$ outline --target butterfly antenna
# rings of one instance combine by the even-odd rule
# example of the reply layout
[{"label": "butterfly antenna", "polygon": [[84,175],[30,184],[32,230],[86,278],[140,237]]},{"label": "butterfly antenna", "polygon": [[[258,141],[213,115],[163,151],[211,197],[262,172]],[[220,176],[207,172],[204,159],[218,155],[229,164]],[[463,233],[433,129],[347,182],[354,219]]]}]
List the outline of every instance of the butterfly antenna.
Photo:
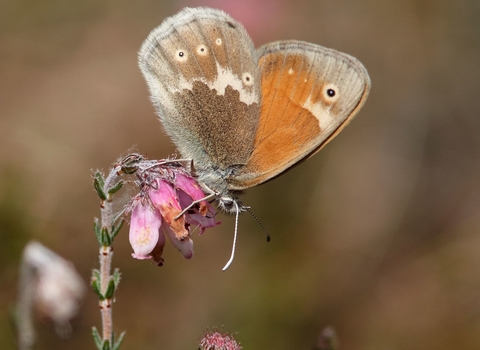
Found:
[{"label": "butterfly antenna", "polygon": [[233,261],[235,252],[236,243],[238,227],[239,209],[238,205],[235,200],[233,203],[235,204],[236,210],[235,227],[233,245],[230,259],[229,260],[223,268],[222,271],[226,271],[229,268]]},{"label": "butterfly antenna", "polygon": [[257,217],[250,209],[250,207],[245,207],[245,209],[255,220],[263,230],[265,232],[266,236],[267,243],[268,241],[269,243],[271,239],[270,235],[262,223]]}]

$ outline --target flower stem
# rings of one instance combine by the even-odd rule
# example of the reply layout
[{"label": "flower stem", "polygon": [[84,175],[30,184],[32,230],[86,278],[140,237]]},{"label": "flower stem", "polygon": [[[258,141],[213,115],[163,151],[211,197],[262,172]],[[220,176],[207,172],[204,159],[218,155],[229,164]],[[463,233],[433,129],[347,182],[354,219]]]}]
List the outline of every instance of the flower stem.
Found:
[{"label": "flower stem", "polygon": [[[109,239],[108,245],[105,245],[106,241],[101,245],[99,254],[100,270],[100,288],[101,294],[105,296],[108,288],[111,274],[111,268],[113,253],[112,243]],[[112,307],[112,300],[109,298],[105,298],[99,301],[102,323],[102,341],[112,341],[113,324]],[[114,219],[111,196],[109,194],[106,200],[103,200],[101,204],[101,224],[102,228],[106,228],[109,235],[114,225]],[[115,166],[111,171],[104,183],[103,190],[104,193],[108,193],[108,189],[113,185],[118,178],[119,169]]]},{"label": "flower stem", "polygon": [[112,302],[115,290],[118,285],[120,275],[117,269],[113,275],[112,274],[113,241],[124,220],[116,218],[113,206],[113,194],[123,187],[123,182],[120,178],[121,174],[130,173],[124,170],[127,163],[131,166],[132,160],[132,156],[135,160],[135,155],[131,155],[131,158],[125,158],[111,169],[109,175],[105,178],[101,171],[96,171],[94,175],[94,186],[100,198],[100,215],[101,213],[100,226],[97,219],[95,222],[94,229],[100,246],[99,253],[100,270],[94,270],[92,276],[92,286],[99,298],[99,305],[101,314],[102,326],[101,337],[95,327],[93,330],[94,339],[98,349],[118,349],[123,338],[122,334],[116,343],[113,331]]},{"label": "flower stem", "polygon": [[[111,247],[107,247],[101,246],[99,257],[100,263],[101,289],[101,292],[104,296],[108,287],[108,283],[111,272],[111,266],[113,251]],[[113,322],[112,311],[112,304],[110,298],[105,298],[99,302],[100,309],[102,322],[102,339],[111,341],[112,337]]]}]

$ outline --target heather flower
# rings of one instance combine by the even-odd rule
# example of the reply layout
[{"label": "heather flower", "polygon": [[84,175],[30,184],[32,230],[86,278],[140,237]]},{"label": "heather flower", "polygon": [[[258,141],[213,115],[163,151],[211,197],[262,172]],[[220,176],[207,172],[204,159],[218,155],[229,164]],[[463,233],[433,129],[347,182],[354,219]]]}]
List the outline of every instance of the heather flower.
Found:
[{"label": "heather flower", "polygon": [[71,263],[37,242],[30,242],[24,249],[20,274],[19,296],[16,317],[19,341],[19,349],[32,349],[36,336],[33,321],[33,308],[39,311],[41,315],[46,317],[55,323],[57,332],[60,336],[68,336],[70,329],[69,321],[78,313],[85,291],[85,285],[81,277]]},{"label": "heather flower", "polygon": [[160,172],[148,173],[150,181],[145,181],[141,193],[134,199],[133,204],[129,239],[134,251],[133,257],[139,259],[152,259],[159,265],[163,264],[163,251],[165,243],[165,234],[187,260],[193,257],[193,243],[191,237],[190,226],[199,227],[199,234],[203,233],[206,228],[215,226],[220,223],[215,221],[215,212],[212,206],[206,201],[201,201],[187,210],[184,214],[180,215],[184,209],[188,207],[195,201],[200,200],[206,196],[194,178],[186,175],[180,169],[170,170],[174,176],[167,176]]},{"label": "heather flower", "polygon": [[148,193],[150,199],[154,207],[157,208],[161,215],[163,220],[171,229],[174,233],[176,239],[181,240],[188,238],[189,233],[186,227],[185,217],[181,216],[176,221],[175,219],[182,211],[177,195],[172,185],[165,180],[157,179],[156,184],[157,188],[150,189]]},{"label": "heather flower", "polygon": [[204,338],[200,341],[198,350],[241,350],[242,348],[238,342],[231,336],[227,334],[223,334],[219,332],[210,332],[205,334]]},{"label": "heather flower", "polygon": [[[182,191],[189,196],[192,200],[199,200],[205,197],[205,195],[198,184],[193,178],[183,174],[177,174],[175,180],[175,184],[176,188]],[[205,217],[207,210],[207,202],[204,200],[199,203],[199,212]]]},{"label": "heather flower", "polygon": [[[175,187],[177,188],[178,196],[182,208],[186,208],[191,202],[205,198],[205,195],[196,181],[191,177],[179,173],[176,177]],[[186,212],[187,221],[201,228],[198,234],[201,235],[205,230],[207,228],[215,226],[219,224],[215,219],[215,210],[211,204],[204,200],[198,204],[198,209],[193,209]]]},{"label": "heather flower", "polygon": [[150,254],[159,243],[163,246],[165,242],[163,234],[160,234],[160,230],[162,222],[162,218],[159,211],[142,202],[141,200],[137,200],[132,210],[132,214],[131,218],[129,240],[134,252],[132,256],[138,259],[147,259],[151,258]]},{"label": "heather flower", "polygon": [[317,344],[317,349],[320,350],[334,350],[338,349],[339,345],[339,341],[335,330],[332,326],[330,326],[323,329],[318,337]]}]

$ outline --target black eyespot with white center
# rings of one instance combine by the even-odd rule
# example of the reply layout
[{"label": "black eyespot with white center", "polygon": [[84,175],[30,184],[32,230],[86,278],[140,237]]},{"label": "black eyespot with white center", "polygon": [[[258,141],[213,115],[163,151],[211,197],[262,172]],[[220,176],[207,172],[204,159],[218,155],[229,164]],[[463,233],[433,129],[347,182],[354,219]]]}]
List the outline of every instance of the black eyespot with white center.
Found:
[{"label": "black eyespot with white center", "polygon": [[175,56],[176,61],[180,62],[184,62],[187,61],[188,57],[188,54],[186,50],[180,49],[176,51]]}]

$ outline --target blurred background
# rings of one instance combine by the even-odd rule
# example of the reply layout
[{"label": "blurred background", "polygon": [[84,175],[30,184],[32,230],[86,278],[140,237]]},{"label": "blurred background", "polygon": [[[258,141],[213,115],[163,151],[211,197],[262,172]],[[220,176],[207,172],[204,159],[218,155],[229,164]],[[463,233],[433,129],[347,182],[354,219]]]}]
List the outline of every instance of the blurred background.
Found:
[{"label": "blurred background", "polygon": [[[104,169],[133,147],[153,160],[167,157],[175,151],[156,118],[135,58],[142,42],[153,28],[185,6],[209,6],[223,9],[244,24],[257,46],[280,39],[298,39],[334,48],[357,57],[369,70],[373,88],[364,108],[348,128],[316,156],[276,180],[248,191],[243,198],[273,237],[267,245],[263,230],[249,214],[241,215],[235,262],[227,272],[220,271],[230,256],[234,219],[221,214],[222,225],[194,238],[196,256],[188,262],[167,242],[164,267],[131,258],[126,226],[116,239],[114,264],[124,275],[114,306],[115,331],[127,331],[123,349],[194,349],[205,330],[218,327],[234,333],[245,349],[313,349],[320,330],[331,325],[337,330],[341,349],[479,349],[480,341],[480,4],[477,0],[337,1],[314,0],[174,1],[136,1],[4,0],[0,2],[0,348],[9,349],[15,347],[8,312],[16,301],[19,263],[22,248],[31,238],[39,241],[73,262],[87,283],[92,269],[98,267],[97,245],[92,228],[93,217],[99,214],[97,196],[91,185],[91,169]],[[51,326],[37,321],[39,338],[36,349],[93,349],[90,327],[100,325],[97,298],[89,291],[70,340],[60,341]]]}]

